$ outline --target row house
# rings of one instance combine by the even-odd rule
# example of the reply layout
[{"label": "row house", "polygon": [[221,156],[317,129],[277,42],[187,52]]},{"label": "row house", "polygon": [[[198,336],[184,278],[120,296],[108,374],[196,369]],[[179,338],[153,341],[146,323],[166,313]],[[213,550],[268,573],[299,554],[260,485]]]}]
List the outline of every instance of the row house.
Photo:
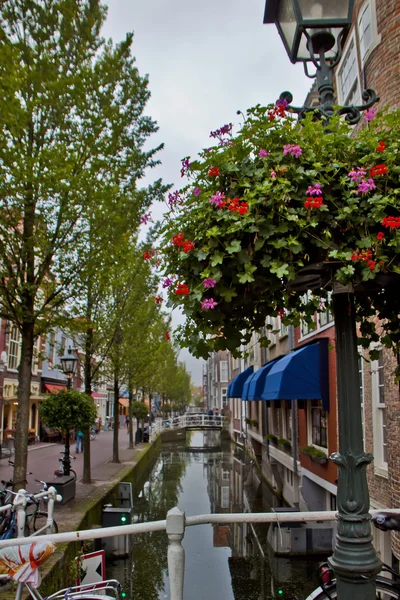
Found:
[{"label": "row house", "polygon": [[[67,380],[61,369],[60,357],[64,355],[69,347],[74,348],[79,359],[76,373],[72,382],[72,387],[77,390],[84,391],[84,381],[83,354],[82,350],[76,347],[76,341],[63,331],[58,329],[49,332],[47,336],[39,336],[35,344],[31,375],[32,375],[29,414],[29,442],[33,443],[38,440],[47,439],[45,429],[40,420],[38,408],[48,393],[53,393],[66,388]],[[9,444],[9,440],[13,440],[15,436],[18,402],[17,394],[18,388],[18,369],[21,352],[21,336],[16,326],[3,319],[0,323],[0,446]],[[105,424],[107,419],[113,418],[113,391],[105,379],[96,385],[92,395],[101,423]]]}]

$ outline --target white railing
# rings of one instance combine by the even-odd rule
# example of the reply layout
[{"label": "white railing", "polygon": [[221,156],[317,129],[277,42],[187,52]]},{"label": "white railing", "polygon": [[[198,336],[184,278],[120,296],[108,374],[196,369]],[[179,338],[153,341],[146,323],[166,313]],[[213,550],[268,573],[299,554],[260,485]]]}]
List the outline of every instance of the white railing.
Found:
[{"label": "white railing", "polygon": [[[185,552],[182,543],[186,527],[207,524],[258,523],[275,523],[279,525],[291,522],[302,523],[331,521],[336,520],[337,513],[333,511],[301,512],[281,513],[277,512],[269,513],[243,513],[221,514],[205,514],[188,517],[176,507],[168,511],[166,520],[131,524],[121,526],[43,535],[35,537],[36,542],[50,541],[56,543],[62,543],[97,539],[125,535],[134,535],[156,531],[166,531],[169,539],[168,554],[168,565],[171,600],[183,600]],[[22,537],[11,540],[0,540],[0,549],[10,546],[32,544],[32,538]],[[385,513],[399,514],[399,509],[385,509]],[[374,515],[382,511],[373,509],[369,514]]]},{"label": "white railing", "polygon": [[190,428],[200,428],[204,429],[211,428],[221,428],[227,424],[227,420],[225,417],[218,415],[192,414],[184,414],[186,415],[172,417],[161,422],[163,430],[167,429]]}]

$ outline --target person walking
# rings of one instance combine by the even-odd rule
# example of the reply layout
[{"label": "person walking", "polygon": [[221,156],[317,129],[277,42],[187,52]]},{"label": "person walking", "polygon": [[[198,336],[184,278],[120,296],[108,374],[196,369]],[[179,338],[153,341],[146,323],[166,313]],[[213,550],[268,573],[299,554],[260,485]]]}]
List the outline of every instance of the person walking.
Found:
[{"label": "person walking", "polygon": [[76,453],[79,453],[79,447],[81,450],[81,452],[83,452],[84,442],[84,436],[83,432],[79,430],[77,433],[76,438]]},{"label": "person walking", "polygon": [[125,418],[125,422],[127,430],[127,433],[129,433],[129,424],[130,420],[128,415],[126,415]]}]

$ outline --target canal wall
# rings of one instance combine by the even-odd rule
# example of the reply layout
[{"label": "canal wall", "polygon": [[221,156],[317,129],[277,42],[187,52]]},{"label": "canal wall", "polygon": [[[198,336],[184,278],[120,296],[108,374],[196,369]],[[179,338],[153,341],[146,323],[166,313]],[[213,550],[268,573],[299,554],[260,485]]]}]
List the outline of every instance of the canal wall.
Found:
[{"label": "canal wall", "polygon": [[[81,495],[72,502],[60,507],[56,506],[55,517],[61,531],[75,531],[101,527],[103,506],[114,500],[120,481],[132,481],[133,493],[145,482],[160,451],[163,436],[159,435],[152,443],[135,448],[132,460],[124,466],[118,470],[118,474],[107,482],[101,482],[101,486],[97,487],[86,495]],[[72,542],[68,544],[58,544],[55,552],[40,569],[42,580],[40,587],[40,593],[45,598],[56,591],[75,584],[77,573],[77,564],[74,557],[92,550],[90,544],[84,547],[81,542]],[[1,600],[15,600],[15,584],[11,583],[1,589]],[[26,600],[31,597],[25,589],[21,599]],[[85,485],[77,483],[77,487]]]}]

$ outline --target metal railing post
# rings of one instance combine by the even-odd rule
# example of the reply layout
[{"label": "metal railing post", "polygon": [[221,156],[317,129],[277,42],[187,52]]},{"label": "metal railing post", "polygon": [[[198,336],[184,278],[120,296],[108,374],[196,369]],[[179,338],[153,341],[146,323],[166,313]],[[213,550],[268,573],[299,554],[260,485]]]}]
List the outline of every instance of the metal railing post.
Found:
[{"label": "metal railing post", "polygon": [[170,596],[171,600],[183,600],[184,578],[185,554],[184,549],[181,542],[184,536],[185,524],[185,515],[177,506],[167,512],[166,527],[166,531],[169,539],[168,554],[168,564],[170,587]]}]

